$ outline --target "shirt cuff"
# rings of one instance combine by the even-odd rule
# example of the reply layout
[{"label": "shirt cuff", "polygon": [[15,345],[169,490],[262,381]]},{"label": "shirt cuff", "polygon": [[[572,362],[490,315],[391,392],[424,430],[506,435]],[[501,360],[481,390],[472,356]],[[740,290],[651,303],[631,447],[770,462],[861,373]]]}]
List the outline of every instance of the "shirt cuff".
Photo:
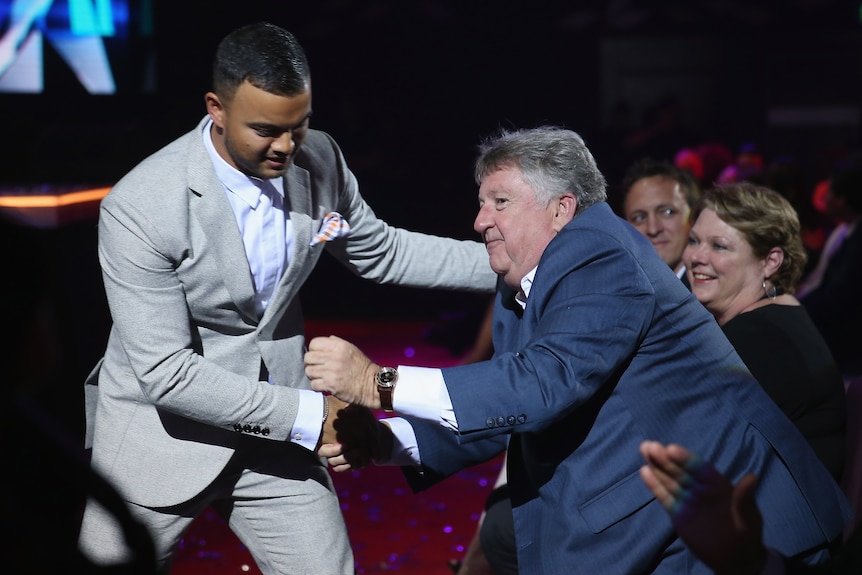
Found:
[{"label": "shirt cuff", "polygon": [[408,366],[398,366],[399,378],[393,396],[393,406],[398,413],[430,421],[435,421],[446,427],[457,431],[458,427],[450,397],[441,370],[437,368],[427,368]]},{"label": "shirt cuff", "polygon": [[299,394],[298,411],[289,438],[290,442],[300,445],[310,451],[314,451],[322,433],[323,401],[323,394],[312,390],[298,390]]},{"label": "shirt cuff", "polygon": [[382,465],[415,466],[421,465],[418,447],[414,431],[410,423],[402,418],[396,417],[380,420],[386,422],[389,426],[394,436],[393,447],[389,459],[383,460],[375,460],[375,464]]}]

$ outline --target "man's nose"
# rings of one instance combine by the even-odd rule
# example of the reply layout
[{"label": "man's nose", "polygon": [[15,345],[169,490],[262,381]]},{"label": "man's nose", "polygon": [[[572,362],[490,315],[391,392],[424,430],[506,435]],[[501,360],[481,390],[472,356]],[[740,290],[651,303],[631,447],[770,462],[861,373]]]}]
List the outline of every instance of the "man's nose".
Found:
[{"label": "man's nose", "polygon": [[479,208],[478,212],[474,221],[474,229],[477,233],[481,234],[491,226],[490,210],[484,206]]},{"label": "man's nose", "polygon": [[277,152],[288,154],[292,152],[295,146],[294,139],[290,130],[282,133],[279,137],[274,140],[271,147]]}]

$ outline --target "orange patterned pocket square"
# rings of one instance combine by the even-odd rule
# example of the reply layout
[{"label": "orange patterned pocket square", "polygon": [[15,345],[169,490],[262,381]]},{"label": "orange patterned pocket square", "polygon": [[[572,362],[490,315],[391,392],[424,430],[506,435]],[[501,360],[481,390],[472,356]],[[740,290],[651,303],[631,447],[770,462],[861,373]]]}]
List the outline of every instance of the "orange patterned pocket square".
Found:
[{"label": "orange patterned pocket square", "polygon": [[350,224],[337,212],[331,212],[326,215],[319,231],[314,236],[310,244],[312,246],[322,242],[330,241],[350,234]]}]

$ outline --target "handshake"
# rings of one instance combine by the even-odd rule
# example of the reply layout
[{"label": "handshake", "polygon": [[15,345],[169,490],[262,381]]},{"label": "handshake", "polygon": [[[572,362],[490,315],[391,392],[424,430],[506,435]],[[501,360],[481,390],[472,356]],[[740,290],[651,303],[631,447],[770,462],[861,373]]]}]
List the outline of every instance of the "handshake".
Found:
[{"label": "handshake", "polygon": [[341,472],[367,466],[375,461],[379,462],[389,460],[395,438],[388,424],[378,419],[372,411],[381,407],[374,376],[380,368],[351,343],[335,336],[313,338],[310,342],[304,360],[306,373],[314,390],[327,393],[323,400],[329,403],[317,454],[326,459],[334,471]]},{"label": "handshake", "polygon": [[334,471],[341,472],[368,466],[375,461],[381,462],[388,459],[392,451],[394,437],[388,424],[378,419],[372,411],[366,407],[341,401],[336,396],[326,395],[323,400],[329,402],[328,416],[323,425],[323,431],[318,448],[318,455],[325,457]]}]

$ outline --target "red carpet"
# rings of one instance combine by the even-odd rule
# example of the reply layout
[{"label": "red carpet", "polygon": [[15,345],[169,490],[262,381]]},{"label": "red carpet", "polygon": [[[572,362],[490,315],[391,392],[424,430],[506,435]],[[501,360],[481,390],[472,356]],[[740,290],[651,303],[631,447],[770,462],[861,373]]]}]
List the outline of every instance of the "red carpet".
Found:
[{"label": "red carpet", "polygon": [[[396,572],[400,575],[452,575],[446,561],[461,557],[476,528],[476,522],[499,471],[501,458],[467,470],[422,493],[413,494],[398,468],[372,467],[342,474],[332,474],[338,492],[355,556],[357,574]],[[336,334],[355,343],[376,362],[385,365],[410,364],[443,368],[458,362],[445,348],[424,342],[423,333],[429,322],[409,321],[383,324],[312,321],[307,324],[308,336]],[[259,575],[259,571],[243,546],[214,513],[208,513],[196,521],[187,535],[175,560],[172,575]]]}]

